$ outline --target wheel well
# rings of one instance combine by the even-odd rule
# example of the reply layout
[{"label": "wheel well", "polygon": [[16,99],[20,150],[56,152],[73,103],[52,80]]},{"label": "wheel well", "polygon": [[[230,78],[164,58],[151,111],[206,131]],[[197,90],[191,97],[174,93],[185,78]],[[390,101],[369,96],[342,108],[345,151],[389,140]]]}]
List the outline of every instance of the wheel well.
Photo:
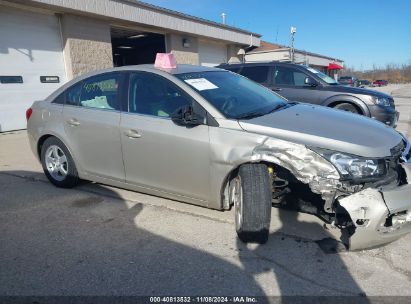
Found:
[{"label": "wheel well", "polygon": [[37,146],[37,153],[40,160],[41,157],[41,150],[44,143],[48,138],[53,137],[53,135],[46,134],[48,135],[43,135],[39,140]]},{"label": "wheel well", "polygon": [[[250,162],[246,162],[240,164],[229,172],[223,182],[220,193],[222,206],[223,206],[223,210],[228,210],[231,208],[230,207],[227,203],[228,197],[226,197],[227,192],[230,181],[237,176],[240,166],[248,163]],[[268,166],[269,167],[279,167],[276,164],[264,161],[259,161],[261,162],[254,162],[251,164],[264,164]]]},{"label": "wheel well", "polygon": [[361,115],[364,115],[364,111],[356,104],[350,101],[336,101],[331,103],[327,106],[333,108],[339,104],[347,103],[348,104],[353,105]]}]

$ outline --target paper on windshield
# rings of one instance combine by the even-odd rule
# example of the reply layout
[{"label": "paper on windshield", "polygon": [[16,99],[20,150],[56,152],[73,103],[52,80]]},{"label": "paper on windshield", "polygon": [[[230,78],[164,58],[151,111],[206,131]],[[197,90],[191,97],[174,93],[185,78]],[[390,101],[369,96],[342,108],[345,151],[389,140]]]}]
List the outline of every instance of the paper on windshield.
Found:
[{"label": "paper on windshield", "polygon": [[195,79],[191,79],[183,80],[192,86],[199,91],[215,89],[219,88],[218,87],[206,79],[204,78],[199,78]]}]

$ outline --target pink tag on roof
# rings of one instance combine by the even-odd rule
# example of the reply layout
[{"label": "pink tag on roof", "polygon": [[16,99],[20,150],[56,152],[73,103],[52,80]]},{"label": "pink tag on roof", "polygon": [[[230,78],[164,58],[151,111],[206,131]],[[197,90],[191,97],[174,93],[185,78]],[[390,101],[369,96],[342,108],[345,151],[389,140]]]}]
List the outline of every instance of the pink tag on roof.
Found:
[{"label": "pink tag on roof", "polygon": [[177,67],[175,58],[173,54],[171,53],[157,53],[156,55],[156,59],[154,65],[157,68],[161,68],[168,69],[175,68]]}]

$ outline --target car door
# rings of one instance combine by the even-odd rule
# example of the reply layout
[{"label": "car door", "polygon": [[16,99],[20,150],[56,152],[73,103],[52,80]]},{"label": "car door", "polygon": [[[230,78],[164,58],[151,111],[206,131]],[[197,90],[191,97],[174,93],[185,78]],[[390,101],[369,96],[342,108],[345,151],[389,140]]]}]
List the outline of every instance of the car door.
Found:
[{"label": "car door", "polygon": [[120,107],[122,96],[123,79],[124,75],[120,73],[109,73],[89,78],[73,86],[66,91],[66,99],[63,111],[64,123],[64,128],[69,146],[72,151],[77,162],[81,167],[85,173],[107,178],[124,181],[125,177],[124,167],[122,157],[120,134],[119,126],[120,122]]},{"label": "car door", "polygon": [[196,102],[190,96],[174,83],[165,77],[149,72],[134,72],[130,74],[129,87],[129,106],[128,113],[122,113],[121,124],[121,134],[126,177],[127,183],[154,190],[205,201],[209,195],[210,189],[210,167],[209,128],[206,124],[193,127],[180,126],[174,123],[170,117],[172,113],[182,106],[189,105]]},{"label": "car door", "polygon": [[322,100],[321,97],[321,85],[317,86],[310,86],[305,84],[305,79],[308,77],[314,78],[308,74],[295,67],[291,66],[279,65],[275,65],[273,71],[272,79],[273,85],[271,86],[272,90],[291,101],[305,102],[307,103],[320,104]]}]

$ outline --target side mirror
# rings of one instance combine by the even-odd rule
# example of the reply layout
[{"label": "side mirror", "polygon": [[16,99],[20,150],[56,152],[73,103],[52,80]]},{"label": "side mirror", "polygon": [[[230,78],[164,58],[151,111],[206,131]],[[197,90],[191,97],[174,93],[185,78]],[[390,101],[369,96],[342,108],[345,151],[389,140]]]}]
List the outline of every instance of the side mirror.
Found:
[{"label": "side mirror", "polygon": [[318,82],[312,78],[310,77],[306,77],[304,82],[305,84],[306,85],[311,87],[315,87],[318,86]]},{"label": "side mirror", "polygon": [[181,126],[192,127],[205,124],[205,117],[202,116],[194,112],[193,108],[190,104],[190,106],[184,106],[177,109],[171,116],[172,121],[176,124]]}]

